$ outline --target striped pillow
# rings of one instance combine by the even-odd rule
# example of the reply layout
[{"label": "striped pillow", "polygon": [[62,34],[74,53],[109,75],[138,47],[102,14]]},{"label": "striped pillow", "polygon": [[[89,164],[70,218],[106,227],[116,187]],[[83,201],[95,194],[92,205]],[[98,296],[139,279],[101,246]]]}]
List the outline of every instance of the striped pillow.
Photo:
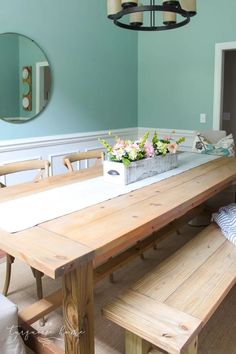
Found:
[{"label": "striped pillow", "polygon": [[216,222],[221,229],[222,232],[226,238],[234,244],[236,245],[236,203],[232,203],[227,206],[221,207],[217,213],[213,213],[212,218],[212,220]]}]

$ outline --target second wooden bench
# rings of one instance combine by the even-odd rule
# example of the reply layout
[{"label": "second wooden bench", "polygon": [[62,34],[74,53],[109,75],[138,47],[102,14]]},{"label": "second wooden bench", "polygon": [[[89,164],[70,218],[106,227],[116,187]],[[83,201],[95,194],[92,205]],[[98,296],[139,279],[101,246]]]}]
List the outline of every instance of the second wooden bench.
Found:
[{"label": "second wooden bench", "polygon": [[224,238],[220,230],[215,224],[211,224],[192,240],[170,257],[146,275],[128,290],[103,309],[103,315],[126,330],[126,354],[154,354],[166,352],[172,354],[197,354],[198,335],[235,283],[236,275],[236,247]]}]

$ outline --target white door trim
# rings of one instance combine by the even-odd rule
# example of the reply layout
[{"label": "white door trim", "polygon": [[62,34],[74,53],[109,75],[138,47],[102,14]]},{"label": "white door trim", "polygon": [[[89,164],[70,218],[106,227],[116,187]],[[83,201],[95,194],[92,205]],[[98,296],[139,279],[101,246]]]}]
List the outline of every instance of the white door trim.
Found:
[{"label": "white door trim", "polygon": [[223,43],[216,43],[215,48],[215,62],[214,83],[214,93],[213,114],[213,130],[221,130],[222,103],[223,99],[222,100],[223,90],[223,82],[224,60],[224,51],[236,49],[236,42],[227,42]]},{"label": "white door trim", "polygon": [[42,62],[36,62],[36,113],[37,115],[40,111],[40,68],[42,67],[49,66],[49,63],[46,61]]}]

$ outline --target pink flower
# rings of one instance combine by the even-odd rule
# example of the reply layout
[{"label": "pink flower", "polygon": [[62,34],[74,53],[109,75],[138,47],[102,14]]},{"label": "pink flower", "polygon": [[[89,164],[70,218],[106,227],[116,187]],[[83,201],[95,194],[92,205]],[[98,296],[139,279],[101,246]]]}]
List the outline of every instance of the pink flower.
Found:
[{"label": "pink flower", "polygon": [[172,153],[176,153],[177,149],[177,145],[178,147],[177,143],[173,142],[175,143],[168,144],[168,146],[167,147],[169,152]]},{"label": "pink flower", "polygon": [[125,141],[120,139],[119,138],[113,148],[113,150],[116,150],[121,149],[125,147]]},{"label": "pink flower", "polygon": [[169,141],[173,139],[169,136],[165,136],[163,139],[166,141]]},{"label": "pink flower", "polygon": [[152,145],[149,141],[146,141],[145,146],[144,144],[145,155],[146,157],[150,157],[154,156],[154,149]]}]

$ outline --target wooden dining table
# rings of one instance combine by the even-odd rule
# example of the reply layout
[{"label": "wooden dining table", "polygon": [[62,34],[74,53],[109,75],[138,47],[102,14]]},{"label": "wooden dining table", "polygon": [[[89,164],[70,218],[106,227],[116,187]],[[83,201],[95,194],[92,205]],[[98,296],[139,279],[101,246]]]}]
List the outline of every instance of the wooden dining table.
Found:
[{"label": "wooden dining table", "polygon": [[[42,300],[19,312],[19,316],[22,326],[29,326],[42,316],[58,307],[62,303],[63,310],[65,349],[65,354],[94,354],[94,316],[93,291],[95,283],[119,267],[157,241],[162,239],[163,235],[178,227],[180,221],[185,222],[196,214],[192,211],[197,211],[204,202],[229,186],[236,180],[236,158],[219,158],[164,180],[100,203],[13,234],[0,229],[0,248],[9,254],[54,279],[62,276],[62,289]],[[102,175],[102,167],[98,166],[93,168],[51,177],[36,183],[27,183],[0,189],[0,203],[36,193]],[[53,344],[40,343],[40,336],[32,339],[37,352],[44,353],[63,353],[62,349],[55,349]],[[14,222],[14,214],[11,221]]]}]

